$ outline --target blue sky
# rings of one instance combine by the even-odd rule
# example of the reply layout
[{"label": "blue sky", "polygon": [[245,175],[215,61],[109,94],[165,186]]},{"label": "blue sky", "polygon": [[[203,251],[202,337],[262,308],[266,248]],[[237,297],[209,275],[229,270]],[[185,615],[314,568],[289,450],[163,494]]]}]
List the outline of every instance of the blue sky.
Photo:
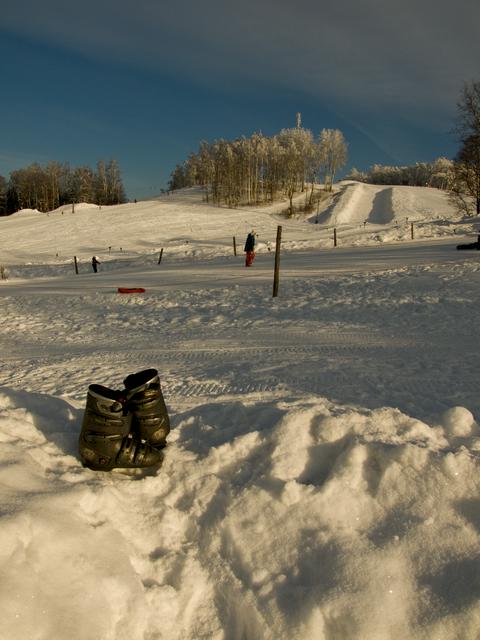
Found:
[{"label": "blue sky", "polygon": [[407,0],[400,5],[386,0],[337,0],[334,5],[320,0],[244,0],[239,4],[225,0],[136,1],[90,0],[71,6],[59,0],[3,0],[0,18],[0,66],[3,88],[0,103],[0,174],[8,177],[9,172],[32,162],[65,161],[75,166],[113,158],[118,159],[129,198],[141,198],[158,193],[166,185],[171,170],[205,139],[233,138],[259,131],[271,136],[283,127],[295,126],[295,112],[301,112],[303,125],[318,134],[322,128],[341,128],[349,145],[349,165],[364,169],[376,162],[384,164],[407,164],[455,154],[456,144],[451,134],[457,99],[464,81],[479,80],[480,43],[477,33],[480,16],[479,3],[461,0],[452,6],[443,0]]}]

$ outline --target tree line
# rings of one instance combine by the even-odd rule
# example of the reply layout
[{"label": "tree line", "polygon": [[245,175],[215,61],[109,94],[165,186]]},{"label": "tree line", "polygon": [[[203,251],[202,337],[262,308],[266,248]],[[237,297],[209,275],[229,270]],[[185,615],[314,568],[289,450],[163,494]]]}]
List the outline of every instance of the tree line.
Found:
[{"label": "tree line", "polygon": [[98,161],[95,170],[87,166],[73,168],[67,163],[50,162],[44,166],[34,163],[26,167],[11,172],[8,180],[0,175],[0,215],[8,215],[24,208],[37,209],[44,212],[53,210],[63,205],[78,202],[86,202],[102,205],[112,205],[126,202],[125,192],[118,164],[115,159],[108,162]]},{"label": "tree line", "polygon": [[354,180],[371,184],[386,185],[425,186],[433,187],[446,190],[451,187],[453,175],[453,161],[443,157],[441,157],[430,163],[423,162],[408,166],[385,166],[378,164],[374,164],[369,170],[362,172],[353,167],[346,179]]},{"label": "tree line", "polygon": [[205,189],[206,199],[216,204],[226,204],[231,207],[271,202],[282,196],[289,197],[289,212],[293,214],[293,195],[298,192],[308,191],[307,200],[311,203],[314,197],[314,184],[319,181],[324,183],[325,190],[331,190],[337,171],[345,165],[347,158],[347,145],[341,130],[323,129],[316,139],[310,130],[303,128],[298,124],[296,128],[283,129],[277,134],[270,137],[255,132],[251,137],[242,137],[231,141],[219,139],[211,143],[201,142],[197,153],[191,153],[183,163],[177,165],[171,175],[168,189],[173,190],[194,186],[201,186]]}]

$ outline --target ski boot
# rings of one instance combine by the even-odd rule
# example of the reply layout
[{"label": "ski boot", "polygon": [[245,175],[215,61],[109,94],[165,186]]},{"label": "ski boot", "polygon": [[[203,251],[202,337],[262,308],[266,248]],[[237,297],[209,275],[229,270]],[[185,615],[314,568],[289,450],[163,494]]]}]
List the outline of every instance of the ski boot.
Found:
[{"label": "ski boot", "polygon": [[157,369],[147,369],[128,376],[124,381],[127,398],[127,406],[133,414],[133,422],[132,426],[133,432],[138,434],[140,438],[152,446],[159,449],[166,446],[166,438],[170,430],[170,423],[164,399],[162,393]]},{"label": "ski boot", "polygon": [[115,468],[122,469],[139,469],[161,464],[163,457],[161,453],[144,442],[135,433],[131,433],[132,414],[128,413],[126,409],[125,398],[122,393],[97,384],[91,384],[88,389],[85,413],[79,440],[80,455],[83,465],[93,470],[110,471]]}]

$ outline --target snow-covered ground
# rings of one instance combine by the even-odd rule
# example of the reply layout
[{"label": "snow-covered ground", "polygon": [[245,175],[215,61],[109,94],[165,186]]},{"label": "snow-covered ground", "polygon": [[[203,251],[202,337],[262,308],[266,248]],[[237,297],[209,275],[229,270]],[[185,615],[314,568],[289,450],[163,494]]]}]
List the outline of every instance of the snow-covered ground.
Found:
[{"label": "snow-covered ground", "polygon": [[[90,272],[89,262],[94,253],[104,264],[103,269],[149,264],[157,260],[162,247],[170,260],[232,256],[234,236],[241,254],[246,233],[253,228],[259,234],[257,250],[261,253],[274,250],[277,224],[283,226],[283,252],[333,247],[333,228],[337,229],[338,246],[371,245],[409,240],[413,221],[415,239],[475,235],[478,231],[480,220],[462,218],[449,203],[444,192],[431,188],[407,187],[383,187],[346,181],[341,183],[331,199],[324,201],[317,212],[288,219],[281,214],[288,209],[288,202],[254,208],[231,209],[213,206],[204,202],[201,189],[195,188],[160,197],[156,200],[108,207],[84,204],[68,205],[48,214],[25,209],[0,221],[0,265],[9,266],[12,277],[50,275],[72,272],[74,255],[85,271]],[[305,200],[305,194],[296,197],[297,205]]]},{"label": "snow-covered ground", "polygon": [[[274,208],[232,210],[208,206],[195,190],[146,202],[101,209],[86,206],[44,214],[21,212],[0,221],[0,265],[6,265],[11,278],[0,282],[0,611],[0,639],[46,640],[222,640],[473,640],[480,637],[480,454],[478,349],[480,253],[455,251],[456,243],[476,239],[477,221],[462,221],[436,189],[381,187],[349,183],[311,220],[281,219]],[[136,479],[118,473],[100,474],[81,467],[76,446],[87,388],[92,381],[117,388],[127,374],[149,367],[158,368],[173,426],[161,471]],[[272,299],[273,250],[277,224],[283,225],[280,296]],[[253,226],[260,234],[259,254],[252,269],[243,268],[243,240]],[[145,286],[144,295],[119,296],[117,286]],[[99,274],[92,274],[87,260],[95,253],[102,261]],[[332,248],[332,227],[338,231],[339,247]],[[73,254],[80,260],[80,275],[73,273]],[[417,242],[410,239],[410,223],[414,220]],[[240,255],[233,257],[233,235]]]}]

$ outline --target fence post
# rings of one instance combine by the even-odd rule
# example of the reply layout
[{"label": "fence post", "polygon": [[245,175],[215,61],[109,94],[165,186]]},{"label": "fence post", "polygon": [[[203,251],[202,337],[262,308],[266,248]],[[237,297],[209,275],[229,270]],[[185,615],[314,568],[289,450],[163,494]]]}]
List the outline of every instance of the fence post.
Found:
[{"label": "fence post", "polygon": [[236,258],[237,254],[236,243],[236,239],[234,235],[233,237],[233,247],[234,255]]},{"label": "fence post", "polygon": [[414,237],[414,225],[415,224],[411,223],[411,238],[413,241]]},{"label": "fence post", "polygon": [[163,253],[163,249],[162,247],[159,255],[158,264],[160,264],[162,259]]},{"label": "fence post", "polygon": [[337,231],[335,227],[334,230],[334,247],[337,247]]},{"label": "fence post", "polygon": [[276,248],[275,255],[274,278],[273,289],[273,293],[272,297],[278,297],[279,279],[280,252],[282,230],[282,226],[277,226]]},{"label": "fence post", "polygon": [[74,262],[75,272],[78,276],[79,272],[78,267],[77,258],[78,257],[74,256]]},{"label": "fence post", "polygon": [[75,211],[75,205],[72,201],[72,213],[76,212]]}]

